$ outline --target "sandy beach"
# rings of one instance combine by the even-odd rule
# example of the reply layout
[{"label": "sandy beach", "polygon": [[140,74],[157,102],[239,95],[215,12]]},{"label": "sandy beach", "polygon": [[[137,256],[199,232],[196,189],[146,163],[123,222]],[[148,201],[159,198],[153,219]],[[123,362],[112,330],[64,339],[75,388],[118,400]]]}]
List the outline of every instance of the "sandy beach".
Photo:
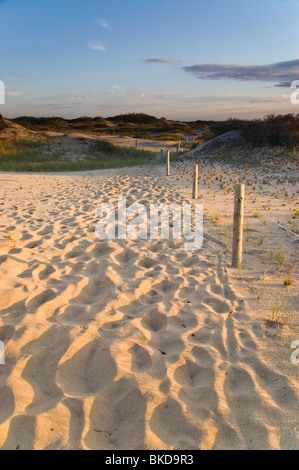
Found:
[{"label": "sandy beach", "polygon": [[[192,169],[195,160],[173,163],[171,177],[166,177],[164,166],[157,165],[69,174],[0,174],[0,274],[0,340],[5,344],[5,364],[0,365],[0,449],[106,449],[181,449],[299,449],[299,366],[291,362],[291,341],[299,340],[298,287],[298,181],[295,177],[296,161],[285,167],[246,168],[242,174],[230,165],[205,164],[200,159],[199,202],[204,208],[204,240],[201,250],[185,251],[184,240],[97,240],[94,230],[98,220],[94,212],[100,203],[116,204],[119,195],[126,195],[128,204],[191,203]],[[231,239],[234,183],[241,179],[246,185],[243,269],[231,269]],[[291,275],[292,281],[287,287],[283,281]]]}]

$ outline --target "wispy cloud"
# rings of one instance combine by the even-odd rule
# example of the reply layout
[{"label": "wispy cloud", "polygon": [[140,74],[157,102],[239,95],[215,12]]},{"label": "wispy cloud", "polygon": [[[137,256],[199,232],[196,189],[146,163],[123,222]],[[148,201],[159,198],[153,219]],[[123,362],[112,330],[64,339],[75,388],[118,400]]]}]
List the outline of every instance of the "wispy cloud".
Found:
[{"label": "wispy cloud", "polygon": [[111,27],[107,21],[102,18],[97,18],[97,20],[96,20],[98,25],[102,27],[111,31],[113,31],[112,27]]},{"label": "wispy cloud", "polygon": [[145,63],[160,63],[171,64],[174,63],[170,60],[163,58],[149,58],[144,60]]},{"label": "wispy cloud", "polygon": [[88,45],[88,47],[97,51],[105,51],[105,48],[103,44],[99,42],[89,42]]},{"label": "wispy cloud", "polygon": [[36,100],[46,100],[47,102],[51,101],[63,103],[64,102],[71,101],[80,102],[85,101],[91,98],[95,98],[93,97],[98,95],[90,94],[91,95],[86,94],[82,95],[76,94],[61,94],[59,95],[52,95],[37,97]]},{"label": "wispy cloud", "polygon": [[20,91],[10,91],[6,92],[6,95],[11,96],[18,96],[22,94],[22,92]]},{"label": "wispy cloud", "polygon": [[229,80],[252,81],[275,82],[275,86],[282,87],[290,87],[291,82],[294,80],[299,79],[299,60],[293,60],[291,61],[281,62],[273,64],[263,65],[254,65],[250,66],[215,64],[204,64],[182,67],[183,70],[194,75],[199,79],[206,80]]}]

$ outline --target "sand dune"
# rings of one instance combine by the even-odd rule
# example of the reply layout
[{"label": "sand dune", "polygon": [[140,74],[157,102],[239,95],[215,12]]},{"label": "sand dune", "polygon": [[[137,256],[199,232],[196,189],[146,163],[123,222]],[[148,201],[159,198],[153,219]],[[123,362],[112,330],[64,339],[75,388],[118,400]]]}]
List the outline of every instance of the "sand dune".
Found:
[{"label": "sand dune", "polygon": [[[179,203],[190,202],[188,177],[166,178],[163,166],[89,172],[70,175],[0,175],[1,245],[0,249],[1,291],[0,338],[5,344],[5,365],[0,365],[0,449],[299,449],[298,404],[299,391],[297,366],[281,362],[281,352],[289,359],[291,351],[271,326],[265,327],[266,315],[253,308],[256,299],[250,290],[258,285],[241,279],[237,271],[230,268],[229,252],[215,225],[207,219],[216,206],[222,217],[231,213],[225,210],[225,203],[232,204],[228,196],[223,204],[206,194],[207,215],[203,248],[196,251],[185,251],[184,240],[98,240],[95,236],[95,208],[102,202],[116,203],[118,195],[126,195],[128,203]],[[244,254],[244,277],[257,270]],[[291,302],[296,303],[298,285],[295,274]]]}]

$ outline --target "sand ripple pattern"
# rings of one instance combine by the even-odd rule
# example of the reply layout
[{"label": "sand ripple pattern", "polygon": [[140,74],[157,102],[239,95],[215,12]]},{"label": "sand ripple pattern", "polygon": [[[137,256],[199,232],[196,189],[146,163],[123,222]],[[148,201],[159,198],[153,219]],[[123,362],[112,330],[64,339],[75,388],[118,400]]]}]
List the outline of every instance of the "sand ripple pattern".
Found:
[{"label": "sand ripple pattern", "polygon": [[[298,418],[298,391],[293,383],[279,372],[269,368],[259,355],[260,338],[254,333],[243,301],[230,284],[221,246],[206,238],[200,251],[184,251],[184,240],[112,240],[100,241],[95,238],[95,209],[100,202],[116,203],[118,195],[126,195],[128,202],[149,203],[188,203],[174,185],[168,188],[165,176],[155,173],[144,176],[137,173],[103,175],[24,177],[22,200],[16,185],[1,192],[11,206],[1,230],[3,235],[8,224],[18,230],[18,239],[1,248],[0,256],[2,309],[0,316],[0,339],[6,344],[6,364],[0,368],[0,449],[281,449],[290,446],[299,449]],[[35,184],[38,189],[34,196],[30,194],[29,186]]]}]

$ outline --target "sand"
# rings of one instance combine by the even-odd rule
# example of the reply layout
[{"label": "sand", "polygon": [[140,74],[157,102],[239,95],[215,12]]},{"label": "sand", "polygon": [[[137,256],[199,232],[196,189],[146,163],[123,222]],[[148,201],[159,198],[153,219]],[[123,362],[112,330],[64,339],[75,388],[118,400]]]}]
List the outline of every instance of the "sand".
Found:
[{"label": "sand", "polygon": [[[216,169],[233,182],[229,168],[204,166],[201,173],[199,202],[204,204],[204,242],[201,250],[185,251],[183,240],[98,240],[95,235],[95,208],[102,202],[116,203],[118,195],[127,195],[127,203],[191,203],[191,163],[172,166],[172,176],[167,178],[162,165],[58,175],[0,174],[0,232],[1,236],[0,257],[0,338],[5,344],[5,364],[0,365],[0,449],[130,449],[188,450],[195,449],[299,449],[298,365],[291,364],[291,342],[299,339],[298,316],[298,269],[293,269],[291,287],[282,284],[298,258],[298,238],[264,217],[269,217],[286,225],[286,216],[299,205],[296,196],[296,182],[289,184],[289,196],[282,199],[286,184],[254,189],[246,198],[247,241],[241,270],[230,268],[230,246],[233,193],[219,187]],[[279,264],[275,253],[270,256],[269,247],[275,248],[279,242],[289,257]],[[270,321],[274,303],[281,301],[276,324]]]}]

